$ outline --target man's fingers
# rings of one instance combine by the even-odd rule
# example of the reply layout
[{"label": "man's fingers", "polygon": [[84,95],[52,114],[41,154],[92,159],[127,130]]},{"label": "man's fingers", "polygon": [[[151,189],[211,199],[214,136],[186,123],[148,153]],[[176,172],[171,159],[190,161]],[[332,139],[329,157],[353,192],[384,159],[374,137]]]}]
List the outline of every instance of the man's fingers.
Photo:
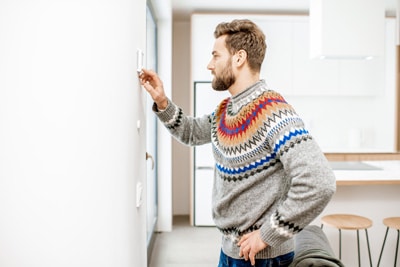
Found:
[{"label": "man's fingers", "polygon": [[245,234],[247,235],[243,235],[237,244],[239,246],[241,246],[243,242],[244,242],[248,239],[248,235],[250,234]]},{"label": "man's fingers", "polygon": [[156,74],[155,73],[150,71],[151,70],[141,69],[141,70],[138,74],[140,79],[143,85],[144,84],[148,82],[151,82],[154,78],[155,76],[156,78]]},{"label": "man's fingers", "polygon": [[255,253],[251,250],[249,254],[249,258],[252,265],[255,265]]},{"label": "man's fingers", "polygon": [[267,247],[267,244],[263,241],[261,239],[260,234],[260,230],[256,230],[256,231],[250,233],[242,236],[237,244],[240,248],[239,257],[243,257],[246,261],[250,260],[251,264],[255,266],[255,257],[258,252]]},{"label": "man's fingers", "polygon": [[247,241],[247,236],[245,235],[241,237],[241,238],[237,244],[240,248],[239,257],[245,257],[243,258],[247,261],[248,260],[248,256],[250,249],[250,247]]},{"label": "man's fingers", "polygon": [[246,261],[249,260],[249,255],[251,252],[251,246],[248,244],[243,244],[242,242],[242,245],[240,247],[239,257],[243,257]]},{"label": "man's fingers", "polygon": [[246,261],[250,260],[251,264],[254,265],[255,265],[255,257],[256,253],[254,252],[250,246],[243,248],[241,248],[239,255],[239,257],[243,257]]},{"label": "man's fingers", "polygon": [[139,76],[143,84],[146,83],[150,83],[153,87],[154,88],[158,87],[162,87],[162,82],[158,76],[154,71],[145,69],[142,69]]}]

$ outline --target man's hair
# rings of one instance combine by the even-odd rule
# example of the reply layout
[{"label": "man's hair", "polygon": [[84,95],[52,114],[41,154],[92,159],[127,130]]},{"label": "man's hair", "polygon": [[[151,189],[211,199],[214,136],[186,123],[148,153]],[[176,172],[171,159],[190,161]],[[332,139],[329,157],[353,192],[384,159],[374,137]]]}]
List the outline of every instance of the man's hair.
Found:
[{"label": "man's hair", "polygon": [[250,69],[254,71],[260,72],[261,66],[265,56],[267,46],[265,40],[265,35],[256,24],[249,20],[245,19],[237,19],[230,22],[225,22],[218,24],[214,32],[214,37],[219,38],[220,36],[227,35],[225,42],[226,42],[226,46],[232,55],[238,51],[242,49],[247,52],[247,56]]}]

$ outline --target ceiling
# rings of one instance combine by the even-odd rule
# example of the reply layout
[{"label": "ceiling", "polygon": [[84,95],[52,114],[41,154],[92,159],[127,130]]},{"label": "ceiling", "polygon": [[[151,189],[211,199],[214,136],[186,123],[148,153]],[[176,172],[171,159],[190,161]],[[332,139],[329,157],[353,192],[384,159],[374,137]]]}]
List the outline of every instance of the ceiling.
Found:
[{"label": "ceiling", "polygon": [[[231,13],[240,12],[258,13],[279,14],[307,14],[309,7],[309,0],[231,0],[171,0],[173,16],[175,20],[189,20],[191,13],[198,12],[233,12]],[[397,0],[380,0],[385,1],[386,9],[386,16],[395,16],[396,12]]]}]

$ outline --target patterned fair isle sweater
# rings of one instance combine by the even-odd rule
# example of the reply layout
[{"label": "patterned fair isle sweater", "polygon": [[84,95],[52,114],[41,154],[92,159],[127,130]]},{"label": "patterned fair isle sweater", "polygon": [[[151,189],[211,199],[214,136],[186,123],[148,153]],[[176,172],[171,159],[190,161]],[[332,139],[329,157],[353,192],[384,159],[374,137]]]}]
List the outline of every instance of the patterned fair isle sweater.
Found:
[{"label": "patterned fair isle sweater", "polygon": [[319,147],[304,126],[303,122],[293,109],[280,94],[268,89],[265,81],[261,80],[238,95],[223,100],[212,114],[197,118],[186,116],[180,108],[170,101],[165,111],[158,111],[155,105],[153,110],[176,139],[187,145],[199,145],[212,142],[213,154],[216,161],[212,199],[212,214],[216,225],[223,234],[222,247],[224,253],[233,258],[239,258],[239,249],[237,243],[242,235],[260,229],[262,239],[269,245],[257,254],[255,258],[272,258],[293,251],[294,247],[293,235],[299,232],[319,215],[330,200],[336,189],[334,174]]}]

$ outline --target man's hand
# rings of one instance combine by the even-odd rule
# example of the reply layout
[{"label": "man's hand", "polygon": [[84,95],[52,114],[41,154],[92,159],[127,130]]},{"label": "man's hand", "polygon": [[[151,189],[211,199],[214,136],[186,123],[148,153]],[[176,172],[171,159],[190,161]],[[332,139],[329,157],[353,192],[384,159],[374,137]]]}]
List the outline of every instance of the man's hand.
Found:
[{"label": "man's hand", "polygon": [[240,251],[239,255],[240,257],[244,257],[246,261],[250,259],[252,265],[255,265],[255,256],[258,252],[262,250],[268,246],[261,238],[260,230],[257,230],[243,236],[240,240],[237,245],[240,246]]},{"label": "man's hand", "polygon": [[157,74],[154,71],[150,70],[142,69],[142,70],[139,74],[139,78],[142,85],[151,96],[153,100],[156,104],[158,109],[162,110],[166,109],[168,105],[168,101],[163,88],[163,84],[161,80]]}]

